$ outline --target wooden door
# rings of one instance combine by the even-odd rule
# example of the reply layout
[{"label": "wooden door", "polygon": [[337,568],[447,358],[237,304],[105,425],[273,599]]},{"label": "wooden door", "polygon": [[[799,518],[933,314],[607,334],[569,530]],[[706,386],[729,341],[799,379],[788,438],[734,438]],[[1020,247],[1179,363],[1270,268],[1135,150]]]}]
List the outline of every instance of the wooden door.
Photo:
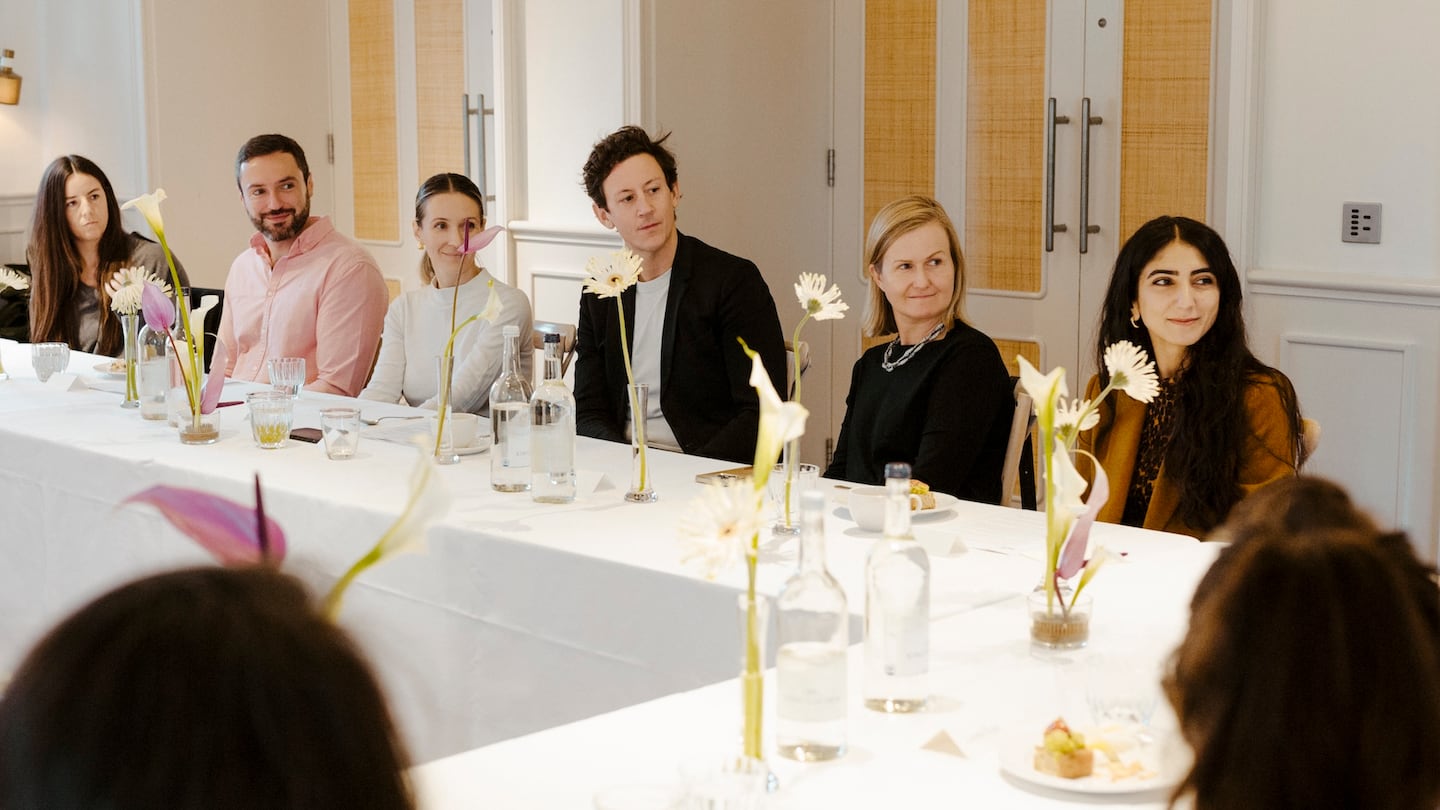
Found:
[{"label": "wooden door", "polygon": [[[1114,258],[1126,237],[1139,225],[1160,213],[1206,218],[1210,108],[1211,3],[1206,0],[1155,0],[1126,4],[1119,0],[972,0],[967,17],[963,149],[941,142],[939,154],[964,154],[963,188],[958,193],[971,286],[968,311],[976,325],[996,339],[1013,370],[1016,353],[1045,367],[1065,365],[1073,392],[1092,374],[1095,329]],[[1057,123],[1049,121],[1052,98]]]}]

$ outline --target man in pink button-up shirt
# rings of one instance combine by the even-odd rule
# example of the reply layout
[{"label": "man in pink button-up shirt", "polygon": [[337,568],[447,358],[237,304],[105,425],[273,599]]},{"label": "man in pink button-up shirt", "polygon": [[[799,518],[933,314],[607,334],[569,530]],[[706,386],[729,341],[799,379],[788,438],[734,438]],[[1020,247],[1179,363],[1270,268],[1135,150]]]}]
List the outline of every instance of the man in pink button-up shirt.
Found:
[{"label": "man in pink button-up shirt", "polygon": [[245,209],[258,232],[251,237],[250,248],[236,258],[227,277],[219,337],[230,349],[227,377],[268,383],[267,360],[280,357],[303,357],[306,362],[306,389],[353,396],[362,389],[375,358],[388,302],[388,290],[375,260],[359,244],[337,232],[328,217],[309,217],[313,183],[302,148],[284,135],[260,135],[243,145],[236,160],[237,180]]}]

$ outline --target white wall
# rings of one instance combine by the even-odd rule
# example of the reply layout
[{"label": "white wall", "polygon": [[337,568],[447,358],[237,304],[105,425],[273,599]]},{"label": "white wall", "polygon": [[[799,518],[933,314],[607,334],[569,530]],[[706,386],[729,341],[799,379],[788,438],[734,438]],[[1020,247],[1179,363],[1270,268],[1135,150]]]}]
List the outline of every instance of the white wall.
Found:
[{"label": "white wall", "polygon": [[[1431,40],[1440,27],[1440,6],[1428,0],[1403,0],[1359,5],[1345,0],[1272,0],[1256,5],[1259,37],[1254,188],[1248,273],[1252,341],[1258,353],[1291,374],[1306,414],[1320,419],[1325,433],[1309,471],[1341,482],[1383,523],[1406,528],[1423,554],[1434,560],[1440,543],[1440,514],[1435,507],[1440,468],[1436,413],[1440,413],[1440,136],[1440,97],[1433,84],[1440,71],[1440,52]],[[1341,206],[1344,201],[1383,203],[1381,245],[1346,244],[1340,241]]]},{"label": "white wall", "polygon": [[[1440,75],[1440,51],[1433,40],[1440,31],[1440,4],[1429,0],[1397,0],[1359,4],[1345,0],[1270,0],[1264,4],[1258,213],[1255,259],[1259,267],[1416,280],[1440,280],[1440,93],[1435,82]],[[1384,203],[1381,245],[1340,244],[1341,205],[1344,201]]]}]

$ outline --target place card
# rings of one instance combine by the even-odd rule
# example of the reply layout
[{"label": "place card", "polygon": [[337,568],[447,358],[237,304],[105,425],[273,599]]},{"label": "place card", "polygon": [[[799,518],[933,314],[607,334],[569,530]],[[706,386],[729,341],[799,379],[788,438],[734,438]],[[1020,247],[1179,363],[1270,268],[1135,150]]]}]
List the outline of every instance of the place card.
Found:
[{"label": "place card", "polygon": [[947,731],[942,730],[921,746],[922,750],[926,750],[938,753],[963,758],[967,758],[964,752]]},{"label": "place card", "polygon": [[616,489],[614,482],[603,472],[595,470],[576,469],[576,483],[577,493],[597,493]]},{"label": "place card", "polygon": [[89,387],[83,379],[73,373],[53,373],[49,379],[41,385],[47,389],[58,391],[86,391]]}]

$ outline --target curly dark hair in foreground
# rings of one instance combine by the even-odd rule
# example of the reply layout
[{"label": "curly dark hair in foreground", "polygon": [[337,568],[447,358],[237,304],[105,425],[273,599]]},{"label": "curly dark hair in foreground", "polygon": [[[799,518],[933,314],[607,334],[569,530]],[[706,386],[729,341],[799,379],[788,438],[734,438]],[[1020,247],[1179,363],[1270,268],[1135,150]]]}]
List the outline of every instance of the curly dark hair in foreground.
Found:
[{"label": "curly dark hair in foreground", "polygon": [[602,184],[617,165],[638,154],[650,154],[661,167],[667,186],[673,189],[678,181],[678,172],[675,156],[663,145],[671,133],[666,133],[653,140],[644,129],[637,126],[625,126],[607,136],[595,144],[582,170],[582,180],[587,194],[597,207],[609,211]]},{"label": "curly dark hair in foreground", "polygon": [[271,569],[206,567],[166,573],[133,582],[98,598],[53,629],[26,658],[0,703],[0,806],[8,810],[74,809],[269,810],[410,810],[414,805],[405,776],[406,759],[376,680],[348,636],[317,613],[299,581]]},{"label": "curly dark hair in foreground", "polygon": [[1221,529],[1234,543],[1224,550],[1196,589],[1187,636],[1173,657],[1164,687],[1196,760],[1171,801],[1192,795],[1196,810],[1298,810],[1322,807],[1385,810],[1432,810],[1440,802],[1440,598],[1433,572],[1419,561],[1404,534],[1381,532],[1333,483],[1302,477],[1279,481],[1245,499]]},{"label": "curly dark hair in foreground", "polygon": [[1131,325],[1130,318],[1145,266],[1167,246],[1177,241],[1192,246],[1200,253],[1215,276],[1219,292],[1219,309],[1212,327],[1188,351],[1182,372],[1176,377],[1177,401],[1172,437],[1164,456],[1164,472],[1179,485],[1178,516],[1187,524],[1206,530],[1218,525],[1242,497],[1237,481],[1248,442],[1255,436],[1246,412],[1245,391],[1248,384],[1270,385],[1277,390],[1290,423],[1293,451],[1285,461],[1295,467],[1300,447],[1301,417],[1296,393],[1286,375],[1260,362],[1248,348],[1243,315],[1243,297],[1239,277],[1227,248],[1219,234],[1205,224],[1183,217],[1161,216],[1141,226],[1126,242],[1117,256],[1102,311],[1095,357],[1102,385],[1109,383],[1103,356],[1106,347],[1120,340],[1130,340],[1155,358],[1154,347],[1145,324]]}]

